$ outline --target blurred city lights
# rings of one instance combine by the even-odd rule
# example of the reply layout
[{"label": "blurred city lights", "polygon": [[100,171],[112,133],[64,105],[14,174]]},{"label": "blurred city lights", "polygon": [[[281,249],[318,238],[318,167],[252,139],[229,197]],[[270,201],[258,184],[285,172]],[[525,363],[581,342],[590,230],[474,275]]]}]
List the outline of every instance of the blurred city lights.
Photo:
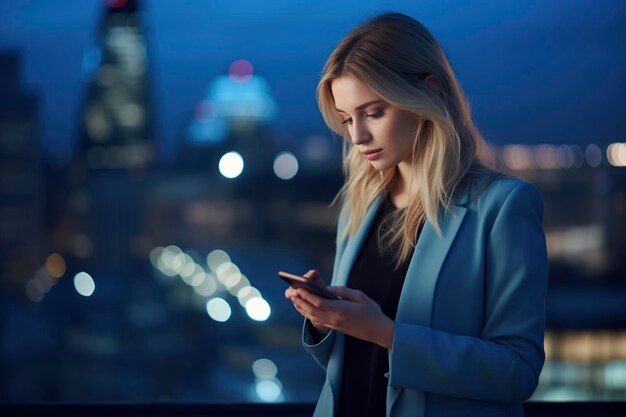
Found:
[{"label": "blurred city lights", "polygon": [[173,255],[171,262],[170,268],[177,274],[181,272],[183,267],[185,263],[185,254],[181,252]]},{"label": "blurred city lights", "polygon": [[230,66],[228,72],[229,77],[236,83],[243,83],[249,80],[252,76],[254,72],[253,66],[251,62],[245,59],[241,59],[233,62]]},{"label": "blurred city lights", "polygon": [[188,284],[193,287],[197,287],[201,285],[206,279],[206,273],[203,271],[199,271],[195,273],[195,274],[191,276],[189,281]]},{"label": "blurred city lights", "polygon": [[129,1],[127,0],[107,0],[107,4],[112,8],[120,8],[124,6]]},{"label": "blurred city lights", "polygon": [[145,114],[144,113],[144,109],[136,103],[124,103],[119,106],[117,110],[118,118],[120,124],[126,127],[135,127],[139,126],[144,123]]},{"label": "blurred city lights", "polygon": [[229,290],[233,288],[239,284],[241,280],[241,273],[237,272],[235,272],[230,274],[225,278],[224,283],[225,287]]},{"label": "blurred city lights", "polygon": [[242,306],[245,308],[246,305],[249,300],[256,297],[261,297],[261,292],[260,294],[259,290],[252,286],[246,286],[248,287],[244,287],[237,293],[237,297],[240,304]]},{"label": "blurred city lights", "polygon": [[591,144],[586,147],[585,152],[585,158],[588,164],[592,167],[598,167],[602,161],[602,153],[600,147],[594,144]]},{"label": "blurred city lights", "polygon": [[255,361],[252,365],[252,369],[257,379],[268,379],[276,377],[278,371],[277,367],[275,363],[269,359],[262,358]]},{"label": "blurred city lights", "polygon": [[194,291],[198,294],[203,296],[207,296],[207,297],[212,295],[216,292],[217,288],[217,284],[215,278],[209,273],[204,273],[204,280],[198,285],[193,287]]},{"label": "blurred city lights", "polygon": [[214,320],[220,322],[226,322],[230,317],[232,312],[230,307],[228,303],[223,299],[218,297],[207,301],[206,306],[206,310],[209,316]]},{"label": "blurred city lights", "polygon": [[48,272],[52,277],[59,278],[65,274],[66,270],[66,264],[63,258],[60,254],[56,253],[52,253],[47,258],[45,267]]},{"label": "blurred city lights", "polygon": [[246,311],[249,317],[256,321],[264,321],[268,319],[271,313],[271,309],[267,301],[263,299],[259,290],[251,286],[247,277],[241,273],[239,268],[225,251],[218,249],[212,251],[205,257],[209,269],[205,271],[203,267],[195,262],[192,257],[177,246],[171,245],[167,247],[154,247],[149,254],[151,263],[164,274],[170,276],[180,275],[181,280],[194,289],[195,305],[200,306],[204,305],[209,316],[216,321],[227,321],[232,313],[232,309],[226,300],[219,297],[204,302],[199,297],[210,297],[220,290],[220,283],[222,284],[221,291],[227,290],[230,294],[237,297],[239,303]]},{"label": "blurred city lights", "polygon": [[299,166],[297,158],[293,154],[289,152],[282,152],[275,158],[273,166],[274,172],[277,177],[284,180],[288,180],[292,178],[297,174]]},{"label": "blurred city lights", "polygon": [[204,280],[204,276],[205,272],[201,266],[193,262],[185,264],[185,274],[179,274],[181,278],[187,285],[191,286],[195,286],[200,284]]},{"label": "blurred city lights", "polygon": [[77,292],[81,295],[87,297],[91,296],[95,290],[95,283],[91,276],[85,272],[80,272],[74,276],[74,286]]},{"label": "blurred city lights", "polygon": [[560,145],[557,150],[557,155],[558,164],[561,168],[566,169],[572,168],[574,164],[575,160],[574,151],[570,146],[566,145]]},{"label": "blurred city lights", "polygon": [[182,254],[181,265],[180,269],[179,274],[183,279],[190,277],[194,274],[200,270],[202,270],[201,267],[197,266],[192,258],[187,254]]},{"label": "blurred city lights", "polygon": [[271,313],[271,309],[267,301],[260,297],[253,297],[248,300],[245,304],[246,313],[247,313],[249,317],[256,321],[266,321],[269,317]]},{"label": "blurred city lights", "polygon": [[37,303],[42,301],[44,297],[44,292],[41,287],[39,281],[35,280],[36,279],[32,279],[27,282],[26,287],[26,294],[28,298],[32,301]]},{"label": "blurred city lights", "polygon": [[532,156],[529,150],[525,147],[521,145],[509,145],[504,147],[503,154],[504,163],[510,168],[516,170],[523,170],[531,168],[533,161]]},{"label": "blurred city lights", "polygon": [[[500,154],[503,164],[508,168],[514,170],[547,169],[553,169],[558,168],[563,169],[580,168],[584,166],[585,162],[590,166],[594,168],[599,167],[602,162],[602,152],[599,146],[595,144],[590,144],[583,149],[580,145],[556,145],[507,145],[503,147]],[[613,166],[626,166],[626,144],[615,143],[608,146],[606,153],[608,162]]]},{"label": "blurred city lights", "polygon": [[610,389],[617,389],[622,390],[626,389],[626,361],[610,361],[605,365],[604,382],[606,387]]},{"label": "blurred city lights", "polygon": [[229,287],[227,284],[227,289],[230,294],[234,296],[238,296],[237,295],[242,288],[250,286],[250,283],[246,276],[242,274],[239,274],[239,279],[237,283],[236,284]]},{"label": "blurred city lights", "polygon": [[213,271],[217,270],[218,266],[223,263],[231,261],[230,257],[226,252],[222,250],[217,249],[210,252],[207,256],[207,264]]},{"label": "blurred city lights", "polygon": [[33,277],[26,284],[25,289],[27,298],[34,302],[41,302],[46,294],[58,283],[59,279],[66,271],[66,265],[61,255],[54,253],[49,255],[44,265],[36,271]]},{"label": "blurred city lights", "polygon": [[266,402],[273,402],[278,400],[281,395],[282,391],[282,385],[279,380],[275,379],[265,379],[257,382],[256,387],[256,392],[260,399]]},{"label": "blurred city lights", "polygon": [[539,145],[536,149],[536,157],[535,159],[537,164],[540,169],[553,169],[557,167],[557,150],[554,146],[550,145]]},{"label": "blurred city lights", "polygon": [[239,268],[234,263],[230,262],[225,262],[220,264],[215,271],[218,281],[225,285],[227,279],[230,275],[240,273]]},{"label": "blurred city lights", "polygon": [[158,262],[160,257],[163,250],[163,248],[159,246],[154,248],[150,251],[149,256],[150,261],[153,266],[153,267],[158,268]]},{"label": "blurred city lights", "polygon": [[626,167],[626,143],[613,143],[608,146],[606,154],[607,154],[607,158],[610,164],[615,167]]},{"label": "blurred city lights", "polygon": [[242,172],[244,167],[244,162],[242,156],[238,153],[233,151],[227,153],[222,156],[219,162],[219,170],[222,175],[227,178],[235,178],[239,176]]}]

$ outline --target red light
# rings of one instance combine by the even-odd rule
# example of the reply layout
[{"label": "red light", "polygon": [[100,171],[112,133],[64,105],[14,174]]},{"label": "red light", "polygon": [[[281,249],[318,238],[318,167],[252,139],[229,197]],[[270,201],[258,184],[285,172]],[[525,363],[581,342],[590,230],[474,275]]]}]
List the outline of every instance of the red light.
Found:
[{"label": "red light", "polygon": [[124,6],[129,1],[127,0],[106,0],[107,5],[112,8],[120,8]]},{"label": "red light", "polygon": [[230,66],[228,72],[229,76],[232,80],[236,82],[241,83],[248,81],[252,76],[254,71],[252,65],[250,61],[244,59],[240,59],[233,62]]}]

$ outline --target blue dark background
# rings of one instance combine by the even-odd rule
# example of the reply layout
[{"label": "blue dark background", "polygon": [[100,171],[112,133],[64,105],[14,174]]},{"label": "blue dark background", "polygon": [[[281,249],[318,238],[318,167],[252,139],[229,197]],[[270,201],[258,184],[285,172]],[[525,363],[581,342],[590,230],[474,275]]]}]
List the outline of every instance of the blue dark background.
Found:
[{"label": "blue dark background", "polygon": [[[317,266],[326,277],[332,267],[336,213],[328,205],[341,184],[339,140],[332,139],[319,114],[313,93],[323,64],[338,41],[360,22],[384,10],[409,13],[427,26],[442,45],[470,101],[479,128],[493,148],[499,163],[539,188],[545,199],[544,225],[550,258],[545,344],[547,359],[534,400],[612,400],[626,398],[626,182],[626,133],[626,2],[620,0],[394,1],[187,0],[107,0],[0,0],[0,281],[0,402],[76,401],[313,402],[317,396],[324,374],[300,346],[301,318],[282,296],[286,285],[275,277],[277,268],[296,272]],[[190,283],[168,275],[151,257],[172,245],[206,268],[206,255],[215,249],[226,250],[271,307],[271,315],[259,322],[225,291],[197,297]],[[276,115],[253,123],[233,117],[229,133],[216,141],[190,141],[191,126],[213,126],[214,118],[204,113],[209,89],[223,81],[235,90],[265,85]],[[111,4],[140,4],[140,46],[147,48],[147,80],[118,79],[111,88],[100,77],[114,60],[97,60],[98,51],[111,51],[112,15]],[[130,84],[122,101],[106,109],[124,116],[148,115],[140,133],[121,129],[105,142],[97,136],[98,114],[89,113]],[[247,165],[239,177],[227,180],[216,167],[223,152],[240,150]],[[271,171],[275,156],[286,150],[301,163],[296,177],[281,180]],[[235,60],[248,60],[254,66],[255,82],[239,83],[225,76]],[[234,307],[227,323],[215,319],[205,304],[222,295]],[[94,278],[96,291],[87,296],[75,278],[86,271]],[[251,364],[270,359],[278,373],[258,373]],[[116,46],[116,54],[133,44],[133,27]],[[106,126],[120,127],[120,118]]]},{"label": "blue dark background", "polygon": [[[225,72],[232,61],[243,58],[252,61],[256,72],[267,79],[279,107],[275,127],[283,134],[296,136],[313,131],[326,132],[314,99],[314,88],[325,59],[341,37],[357,24],[377,12],[392,10],[409,13],[425,24],[440,41],[472,103],[477,123],[488,140],[497,143],[606,143],[623,138],[626,115],[626,52],[626,3],[618,0],[580,1],[545,0],[471,1],[438,0],[426,1],[325,1],[191,0],[183,2],[148,0],[143,2],[157,115],[156,130],[160,158],[171,158],[177,147],[176,138],[211,79]],[[73,149],[77,134],[77,119],[83,86],[83,55],[94,43],[97,23],[102,11],[102,2],[90,0],[37,0],[3,0],[0,4],[0,49],[17,49],[23,54],[24,84],[40,92],[43,100],[42,123],[44,150],[51,155]]]}]

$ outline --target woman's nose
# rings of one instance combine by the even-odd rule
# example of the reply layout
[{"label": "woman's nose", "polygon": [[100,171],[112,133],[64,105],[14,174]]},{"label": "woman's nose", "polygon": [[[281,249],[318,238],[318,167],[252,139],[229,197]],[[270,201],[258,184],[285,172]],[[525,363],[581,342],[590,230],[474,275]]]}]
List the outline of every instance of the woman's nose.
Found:
[{"label": "woman's nose", "polygon": [[367,129],[363,123],[357,123],[355,122],[352,129],[351,136],[351,140],[354,145],[357,145],[368,142],[371,137],[370,133]]}]

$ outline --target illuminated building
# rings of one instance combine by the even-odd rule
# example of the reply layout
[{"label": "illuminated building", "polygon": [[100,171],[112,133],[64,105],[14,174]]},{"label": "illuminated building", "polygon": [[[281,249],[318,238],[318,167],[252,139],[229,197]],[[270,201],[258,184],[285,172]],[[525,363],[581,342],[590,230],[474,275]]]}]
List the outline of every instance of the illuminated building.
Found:
[{"label": "illuminated building", "polygon": [[243,59],[232,62],[227,74],[218,76],[211,81],[203,98],[196,104],[192,118],[183,134],[179,162],[180,167],[184,169],[200,170],[214,174],[218,173],[217,166],[221,157],[228,152],[235,151],[243,157],[244,165],[243,175],[261,173],[271,168],[273,154],[276,146],[272,137],[268,130],[270,122],[274,119],[277,113],[277,106],[271,94],[269,85],[263,77],[255,73],[252,63]]},{"label": "illuminated building", "polygon": [[100,44],[86,54],[83,63],[85,71],[94,75],[87,89],[82,124],[82,135],[81,152],[86,154],[87,164],[90,169],[141,169],[147,167],[154,157],[154,152],[148,71],[148,56],[145,36],[141,24],[142,14],[137,1],[110,1],[101,22],[98,35]]}]

